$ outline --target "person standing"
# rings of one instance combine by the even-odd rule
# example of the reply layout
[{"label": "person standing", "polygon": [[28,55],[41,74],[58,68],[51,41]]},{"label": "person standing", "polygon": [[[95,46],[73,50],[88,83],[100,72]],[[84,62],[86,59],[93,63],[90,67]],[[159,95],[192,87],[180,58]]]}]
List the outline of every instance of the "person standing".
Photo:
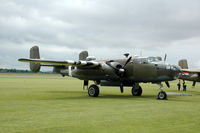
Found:
[{"label": "person standing", "polygon": [[177,84],[178,88],[178,91],[180,91],[181,85],[180,79]]},{"label": "person standing", "polygon": [[187,85],[185,81],[183,81],[183,91],[186,91],[187,87]]}]

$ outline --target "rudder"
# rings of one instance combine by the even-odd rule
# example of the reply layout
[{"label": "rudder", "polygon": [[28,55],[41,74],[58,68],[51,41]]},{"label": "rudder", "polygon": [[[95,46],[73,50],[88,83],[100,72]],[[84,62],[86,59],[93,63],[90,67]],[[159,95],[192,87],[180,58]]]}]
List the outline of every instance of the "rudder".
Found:
[{"label": "rudder", "polygon": [[[33,46],[30,50],[30,58],[33,59],[40,59],[39,47],[37,46]],[[40,67],[41,67],[40,63],[30,63],[30,67],[31,71],[35,72],[39,72],[40,71]]]},{"label": "rudder", "polygon": [[79,55],[79,60],[86,60],[86,59],[88,56],[88,52],[86,51],[82,51]]},{"label": "rudder", "polygon": [[186,59],[183,59],[179,61],[179,66],[183,69],[188,69],[188,64]]}]

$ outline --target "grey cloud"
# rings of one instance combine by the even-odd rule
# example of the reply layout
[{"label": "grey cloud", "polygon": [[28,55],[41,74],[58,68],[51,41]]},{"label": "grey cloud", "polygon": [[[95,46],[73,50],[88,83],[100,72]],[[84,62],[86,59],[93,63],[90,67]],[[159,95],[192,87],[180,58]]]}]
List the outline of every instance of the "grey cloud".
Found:
[{"label": "grey cloud", "polygon": [[[198,56],[199,43],[200,39],[200,2],[197,0],[190,1],[186,0],[163,1],[157,0],[139,0],[141,1],[133,0],[61,0],[57,1],[53,0],[2,0],[0,7],[0,48],[0,56],[3,64],[8,64],[5,60],[14,60],[15,55],[22,57],[28,54],[29,47],[36,44],[40,45],[45,58],[63,59],[70,58],[76,59],[79,51],[84,50],[89,50],[92,54],[101,58],[121,57],[123,53],[127,51],[133,54],[138,54],[141,50],[146,55],[164,55],[164,53],[169,53],[169,61],[176,63],[181,57],[191,59],[191,66],[198,66],[200,60]],[[17,52],[17,47],[21,48],[20,52]],[[21,67],[18,63],[14,67]],[[185,49],[191,49],[185,53]],[[5,65],[0,64],[0,68]],[[102,53],[102,51],[106,51],[106,53]],[[7,50],[8,55],[5,55]],[[55,54],[50,54],[51,51]],[[11,63],[9,66],[13,67]],[[53,50],[53,48],[58,50]]]}]

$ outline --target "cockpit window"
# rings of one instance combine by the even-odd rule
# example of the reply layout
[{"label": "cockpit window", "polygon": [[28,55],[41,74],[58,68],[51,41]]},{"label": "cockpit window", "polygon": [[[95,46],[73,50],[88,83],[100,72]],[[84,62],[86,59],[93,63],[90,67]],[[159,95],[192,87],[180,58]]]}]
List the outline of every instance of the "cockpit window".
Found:
[{"label": "cockpit window", "polygon": [[159,62],[160,60],[156,57],[148,57],[148,62]]},{"label": "cockpit window", "polygon": [[135,59],[135,62],[139,64],[147,64],[153,62],[157,62],[162,61],[158,59],[160,58],[156,57],[149,57],[145,58],[147,57],[141,57],[143,58],[139,58]]},{"label": "cockpit window", "polygon": [[148,62],[147,58],[137,58],[139,59],[135,59],[135,62],[139,64],[147,64]]}]

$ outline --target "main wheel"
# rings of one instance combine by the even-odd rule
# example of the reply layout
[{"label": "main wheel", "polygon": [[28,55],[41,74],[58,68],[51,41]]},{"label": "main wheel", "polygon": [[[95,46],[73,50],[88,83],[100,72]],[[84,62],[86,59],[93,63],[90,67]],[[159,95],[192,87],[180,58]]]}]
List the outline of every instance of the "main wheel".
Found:
[{"label": "main wheel", "polygon": [[99,87],[96,85],[91,85],[88,89],[88,95],[91,97],[98,97],[99,93]]},{"label": "main wheel", "polygon": [[167,95],[165,91],[160,91],[158,94],[158,99],[163,100],[167,99]]},{"label": "main wheel", "polygon": [[142,90],[141,86],[138,86],[136,89],[135,85],[132,89],[132,95],[135,96],[141,96],[142,94]]}]

